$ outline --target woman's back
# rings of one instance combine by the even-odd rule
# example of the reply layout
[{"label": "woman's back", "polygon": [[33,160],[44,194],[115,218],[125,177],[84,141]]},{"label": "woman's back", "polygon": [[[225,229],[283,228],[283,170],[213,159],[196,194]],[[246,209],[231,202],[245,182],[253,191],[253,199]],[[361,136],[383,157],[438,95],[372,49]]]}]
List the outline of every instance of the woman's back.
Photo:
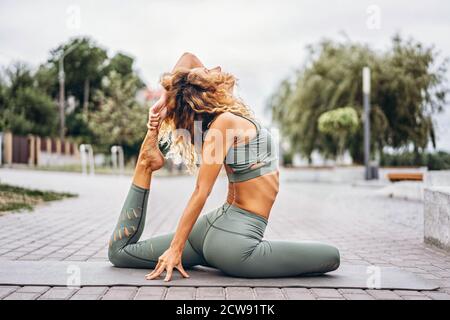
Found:
[{"label": "woman's back", "polygon": [[268,218],[279,189],[279,180],[277,146],[269,131],[261,126],[257,120],[233,114],[233,120],[239,129],[235,134],[236,138],[236,142],[230,149],[224,162],[226,171],[229,179],[229,186],[227,202],[233,204],[246,210]]}]

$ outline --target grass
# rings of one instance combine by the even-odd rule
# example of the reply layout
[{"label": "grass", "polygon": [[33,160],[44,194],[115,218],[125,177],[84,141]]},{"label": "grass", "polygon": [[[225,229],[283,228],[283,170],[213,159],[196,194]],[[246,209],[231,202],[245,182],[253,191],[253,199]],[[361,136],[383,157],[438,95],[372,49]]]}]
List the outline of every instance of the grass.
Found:
[{"label": "grass", "polygon": [[33,189],[29,189],[0,183],[0,216],[3,212],[10,211],[15,211],[24,209],[27,210],[32,210],[35,205],[45,202],[64,199],[65,198],[75,197],[78,195],[64,192],[44,191]]}]

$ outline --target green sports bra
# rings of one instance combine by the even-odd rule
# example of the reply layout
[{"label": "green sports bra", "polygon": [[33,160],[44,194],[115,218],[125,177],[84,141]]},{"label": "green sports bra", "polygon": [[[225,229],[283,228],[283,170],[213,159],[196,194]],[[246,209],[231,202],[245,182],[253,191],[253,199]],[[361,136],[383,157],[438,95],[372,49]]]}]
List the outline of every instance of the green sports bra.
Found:
[{"label": "green sports bra", "polygon": [[[228,167],[227,175],[230,182],[240,182],[249,180],[277,170],[278,168],[278,152],[277,145],[268,129],[261,126],[259,122],[255,119],[236,114],[246,119],[255,125],[257,133],[248,143],[235,145],[230,148],[224,160],[224,164]],[[170,149],[172,140],[169,136],[169,140],[164,142],[159,141],[159,148],[165,157]],[[213,122],[211,121],[207,127]]]},{"label": "green sports bra", "polygon": [[236,114],[250,121],[255,125],[257,133],[248,143],[235,145],[230,148],[223,163],[229,167],[227,171],[228,178],[230,182],[240,182],[249,180],[277,170],[278,168],[278,153],[277,146],[269,130],[261,126],[259,122],[255,119]]}]

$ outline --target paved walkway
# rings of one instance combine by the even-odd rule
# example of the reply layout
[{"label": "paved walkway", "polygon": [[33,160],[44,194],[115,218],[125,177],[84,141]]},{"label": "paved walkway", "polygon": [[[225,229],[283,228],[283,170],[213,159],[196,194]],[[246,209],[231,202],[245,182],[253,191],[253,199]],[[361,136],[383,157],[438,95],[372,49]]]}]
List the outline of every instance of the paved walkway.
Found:
[{"label": "paved walkway", "polygon": [[[282,181],[279,197],[273,209],[265,237],[271,239],[314,240],[324,241],[335,245],[340,249],[343,263],[348,263],[384,266],[396,266],[436,281],[443,288],[432,292],[346,289],[290,288],[245,288],[117,287],[84,287],[78,290],[54,287],[20,287],[0,286],[0,299],[450,299],[450,254],[424,245],[422,239],[423,228],[422,203],[388,198],[378,195],[373,188],[340,184],[302,183],[291,181],[289,171],[283,171],[281,175]],[[130,183],[130,177],[105,176],[85,177],[79,174],[0,169],[0,182],[36,188],[79,193],[79,197],[38,206],[33,212],[16,213],[0,216],[0,265],[2,260],[34,260],[107,261],[107,243]],[[193,177],[157,177],[153,180],[144,238],[173,231],[180,215],[190,195],[194,181]],[[205,207],[205,213],[223,203],[226,191],[226,180],[222,177],[215,187]]]}]

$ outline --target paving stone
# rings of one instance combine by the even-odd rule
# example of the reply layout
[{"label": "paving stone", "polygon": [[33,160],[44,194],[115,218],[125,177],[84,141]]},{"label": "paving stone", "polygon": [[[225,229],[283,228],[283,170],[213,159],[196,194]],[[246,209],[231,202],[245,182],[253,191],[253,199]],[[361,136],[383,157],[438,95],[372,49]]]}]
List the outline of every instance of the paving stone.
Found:
[{"label": "paving stone", "polygon": [[96,294],[74,294],[71,298],[70,296],[70,300],[100,300],[102,297],[102,295]]},{"label": "paving stone", "polygon": [[137,300],[160,300],[164,299],[167,290],[166,287],[140,287],[134,299]]},{"label": "paving stone", "polygon": [[225,298],[225,292],[224,288],[220,287],[199,287],[198,289],[197,287],[196,298],[198,300],[224,300]]},{"label": "paving stone", "polygon": [[342,294],[363,294],[366,292],[362,289],[350,288],[345,288],[341,289],[338,289],[338,291]]},{"label": "paving stone", "polygon": [[78,289],[71,289],[63,287],[54,287],[46,291],[41,297],[40,295],[39,300],[66,300],[70,298],[77,290]]},{"label": "paving stone", "polygon": [[252,288],[240,287],[227,287],[226,290],[226,299],[231,300],[251,300],[255,299],[255,295]]},{"label": "paving stone", "polygon": [[403,297],[404,296],[424,296],[424,294],[423,293],[419,291],[407,290],[394,290],[393,292]]},{"label": "paving stone", "polygon": [[196,288],[188,287],[169,287],[166,294],[165,299],[168,300],[190,300],[195,299]]},{"label": "paving stone", "polygon": [[403,296],[401,297],[405,300],[432,300],[432,299],[424,295],[422,296],[416,296],[410,295],[412,296]]},{"label": "paving stone", "polygon": [[36,300],[39,296],[41,294],[37,293],[19,293],[15,292],[5,297],[4,300]]},{"label": "paving stone", "polygon": [[370,295],[366,293],[346,293],[348,294],[343,294],[343,297],[347,300],[374,300],[374,298]]},{"label": "paving stone", "polygon": [[315,288],[311,290],[314,295],[319,298],[342,298],[342,296],[337,289],[327,289],[319,288]]},{"label": "paving stone", "polygon": [[287,299],[292,300],[314,300],[316,299],[309,289],[303,288],[284,288],[282,289]]},{"label": "paving stone", "polygon": [[134,297],[137,291],[137,287],[112,287],[103,295],[102,300],[132,300]]},{"label": "paving stone", "polygon": [[16,292],[25,293],[37,293],[42,294],[49,290],[51,288],[47,286],[24,286],[17,290]]},{"label": "paving stone", "polygon": [[428,292],[424,292],[424,294],[434,300],[450,300],[450,294],[444,292],[434,291],[430,291]]},{"label": "paving stone", "polygon": [[382,300],[400,300],[402,299],[399,295],[392,291],[388,290],[367,290],[366,292],[373,296],[375,299]]},{"label": "paving stone", "polygon": [[108,292],[108,287],[81,287],[77,292],[77,294],[104,294],[107,290]]},{"label": "paving stone", "polygon": [[269,288],[257,287],[259,288],[254,288],[254,291],[256,295],[256,299],[259,300],[281,300],[285,299],[283,293],[280,288]]},{"label": "paving stone", "polygon": [[1,299],[9,295],[19,289],[21,287],[15,286],[0,286],[0,299]]},{"label": "paving stone", "polygon": [[9,258],[11,259],[18,258],[24,255],[24,252],[16,251],[10,251],[2,255],[2,257]]}]

